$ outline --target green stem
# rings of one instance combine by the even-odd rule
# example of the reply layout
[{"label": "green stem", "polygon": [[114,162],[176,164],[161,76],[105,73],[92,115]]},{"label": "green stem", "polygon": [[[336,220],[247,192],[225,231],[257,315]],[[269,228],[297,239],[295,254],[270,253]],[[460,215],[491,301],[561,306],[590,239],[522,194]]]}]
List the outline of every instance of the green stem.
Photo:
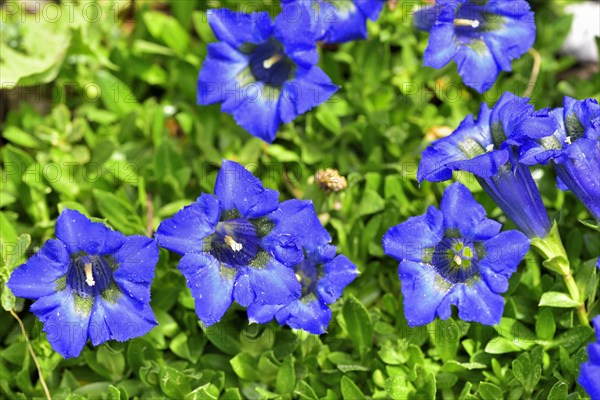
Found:
[{"label": "green stem", "polygon": [[579,290],[571,272],[569,260],[558,231],[556,222],[550,232],[545,238],[536,238],[531,240],[531,244],[536,248],[541,256],[545,258],[543,265],[547,268],[558,273],[562,276],[571,298],[579,303],[577,310],[578,317],[581,324],[589,326],[589,320],[583,299],[581,299]]}]

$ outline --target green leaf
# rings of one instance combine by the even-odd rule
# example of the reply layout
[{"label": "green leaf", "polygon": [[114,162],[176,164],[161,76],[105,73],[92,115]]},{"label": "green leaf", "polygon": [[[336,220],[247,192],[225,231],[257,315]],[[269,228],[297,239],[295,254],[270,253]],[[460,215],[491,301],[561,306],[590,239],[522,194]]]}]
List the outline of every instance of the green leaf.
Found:
[{"label": "green leaf", "polygon": [[[41,21],[15,24],[12,20],[10,25],[19,31],[21,46],[16,49],[5,42],[7,35],[0,35],[2,47],[2,57],[0,57],[0,68],[2,72],[0,87],[7,88],[17,85],[24,86],[30,86],[51,82],[59,72],[71,41],[71,35],[69,30],[65,29],[65,24],[50,23],[45,17]],[[26,10],[22,9],[15,14],[22,16],[26,14]],[[6,21],[6,14],[2,15],[4,25]],[[60,13],[68,13],[65,8]],[[38,38],[44,38],[43,42]]]},{"label": "green leaf", "polygon": [[295,394],[300,398],[308,400],[319,400],[319,398],[316,394],[314,390],[309,384],[304,381],[300,381],[297,388],[294,393]]},{"label": "green leaf", "polygon": [[134,111],[139,105],[139,104],[133,92],[129,86],[115,76],[103,69],[101,69],[96,74],[96,81],[100,90],[100,98],[108,110],[122,117]]},{"label": "green leaf", "polygon": [[296,377],[293,357],[289,354],[284,360],[282,364],[281,364],[277,373],[276,382],[275,386],[278,393],[281,394],[293,393],[295,387],[296,381]]},{"label": "green leaf", "polygon": [[162,41],[179,55],[183,56],[185,55],[189,45],[189,35],[176,19],[163,13],[155,11],[150,11],[143,14],[143,19],[145,24],[152,36]]},{"label": "green leaf", "polygon": [[377,212],[382,211],[385,207],[385,202],[377,192],[370,189],[365,190],[361,200],[358,206],[357,212],[357,216],[363,216],[373,214]]},{"label": "green leaf", "polygon": [[569,354],[572,353],[578,349],[590,339],[594,333],[592,328],[588,326],[577,326],[573,328],[556,337],[552,343],[553,346],[562,346],[567,350]]},{"label": "green leaf", "polygon": [[257,364],[253,357],[247,353],[239,353],[229,361],[236,375],[242,379],[252,381],[256,381],[260,380],[257,368]]},{"label": "green leaf", "polygon": [[341,389],[342,397],[345,399],[359,400],[367,398],[356,384],[350,379],[346,376],[343,376],[340,383],[341,385]]},{"label": "green leaf", "polygon": [[106,400],[120,400],[122,399],[120,390],[116,387],[112,385],[111,384],[108,388]]},{"label": "green leaf", "polygon": [[519,352],[523,350],[522,348],[518,346],[510,340],[502,337],[497,337],[490,340],[487,344],[485,348],[485,352],[491,354],[503,354],[513,352]]},{"label": "green leaf", "polygon": [[502,389],[494,384],[486,382],[481,382],[479,386],[479,394],[483,400],[496,400],[502,398]]},{"label": "green leaf", "polygon": [[174,368],[163,366],[160,372],[159,382],[162,392],[171,398],[176,399],[183,399],[191,390],[189,379],[181,372]]},{"label": "green leaf", "polygon": [[344,303],[343,309],[342,313],[346,324],[346,328],[355,346],[359,351],[362,357],[368,352],[372,344],[372,339],[373,329],[370,315],[368,311],[358,299],[351,294]]},{"label": "green leaf", "polygon": [[409,399],[414,392],[414,388],[412,384],[407,380],[405,376],[399,375],[395,375],[388,378],[385,382],[385,389],[391,398],[395,400],[405,400]]},{"label": "green leaf", "polygon": [[580,306],[580,303],[578,301],[574,300],[568,295],[564,293],[558,292],[545,292],[542,296],[538,305],[541,307],[544,306],[559,308],[575,308]]},{"label": "green leaf", "polygon": [[93,194],[101,214],[107,219],[109,224],[116,229],[127,235],[144,233],[144,226],[142,221],[137,212],[130,202],[125,200],[119,196],[109,192],[94,189]]},{"label": "green leaf", "polygon": [[98,348],[96,356],[98,362],[107,372],[108,370],[113,381],[119,381],[123,375],[125,368],[125,358],[122,351],[118,351],[114,350],[107,345],[103,345]]},{"label": "green leaf", "polygon": [[556,325],[553,312],[550,308],[542,308],[538,314],[538,318],[536,322],[536,333],[538,337],[543,340],[550,340],[553,338],[556,331]]},{"label": "green leaf", "polygon": [[210,383],[201,386],[197,388],[188,394],[183,400],[218,400],[220,391],[216,386]]},{"label": "green leaf", "polygon": [[563,381],[557,381],[553,386],[548,396],[548,400],[563,400],[567,399],[569,384]]}]

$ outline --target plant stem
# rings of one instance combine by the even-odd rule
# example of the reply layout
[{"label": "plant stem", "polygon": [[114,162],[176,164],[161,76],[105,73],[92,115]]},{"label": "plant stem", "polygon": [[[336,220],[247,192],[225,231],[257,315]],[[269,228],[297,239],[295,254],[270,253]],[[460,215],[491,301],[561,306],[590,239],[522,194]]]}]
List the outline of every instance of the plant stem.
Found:
[{"label": "plant stem", "polygon": [[41,367],[33,349],[30,342],[23,323],[17,314],[11,309],[9,311],[12,316],[16,319],[19,325],[28,347],[30,353],[36,366],[38,373],[40,382],[42,386],[46,396],[47,400],[52,400],[49,390],[44,379]]},{"label": "plant stem", "polygon": [[526,89],[523,94],[523,97],[529,97],[533,93],[538,77],[540,71],[541,61],[542,59],[540,54],[535,48],[531,48],[527,51],[532,55],[534,61],[532,69],[531,77]]},{"label": "plant stem", "polygon": [[577,310],[578,317],[581,324],[589,326],[589,320],[583,299],[581,299],[579,290],[574,279],[570,268],[570,264],[558,230],[556,222],[550,232],[545,238],[536,238],[531,240],[531,243],[545,259],[542,264],[547,268],[558,273],[562,276],[571,298],[579,303]]}]

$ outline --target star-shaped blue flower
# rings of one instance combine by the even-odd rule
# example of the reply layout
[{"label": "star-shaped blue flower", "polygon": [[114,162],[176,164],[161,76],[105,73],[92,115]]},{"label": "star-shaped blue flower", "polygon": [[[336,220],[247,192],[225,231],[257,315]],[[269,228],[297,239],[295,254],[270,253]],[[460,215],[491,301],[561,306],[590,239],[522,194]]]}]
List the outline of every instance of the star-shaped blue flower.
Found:
[{"label": "star-shaped blue flower", "polygon": [[279,204],[277,191],[264,188],[261,182],[242,166],[234,162],[225,160],[218,175],[215,187],[215,195],[203,194],[193,203],[179,211],[171,218],[162,222],[155,234],[160,245],[183,256],[179,265],[194,298],[198,317],[207,327],[220,320],[234,300],[245,308],[256,302],[267,304],[286,303],[301,296],[301,287],[291,267],[304,259],[303,245],[312,241],[327,242],[332,239],[321,225],[310,201],[290,200]]},{"label": "star-shaped blue flower", "polygon": [[531,238],[537,237],[544,238],[551,230],[551,223],[534,180],[528,168],[517,161],[517,147],[522,144],[521,126],[523,121],[531,117],[535,112],[533,106],[528,103],[528,99],[518,97],[511,93],[505,93],[491,111],[486,104],[482,104],[478,118],[476,123],[471,115],[467,116],[450,136],[435,141],[424,151],[417,175],[418,180],[441,181],[452,179],[452,171],[466,171],[474,174],[482,187],[518,228]]},{"label": "star-shaped blue flower", "polygon": [[551,163],[555,168],[558,178],[562,184],[572,191],[586,206],[594,218],[600,222],[600,106],[595,99],[588,99],[580,101],[565,96],[563,108],[557,108],[550,111],[543,110],[535,114],[533,118],[524,121],[520,130],[521,139],[525,142],[520,148],[520,162],[530,165]]},{"label": "star-shaped blue flower", "polygon": [[588,357],[588,361],[582,364],[579,377],[578,382],[590,396],[592,400],[600,399],[600,319],[600,315],[591,320],[594,327],[596,335],[596,342],[589,344],[587,349]]},{"label": "star-shaped blue flower", "polygon": [[445,320],[451,316],[451,305],[457,306],[459,317],[466,321],[473,321],[488,325],[497,324],[503,315],[504,301],[501,294],[507,290],[509,277],[515,272],[519,263],[530,248],[528,239],[517,230],[500,232],[501,224],[486,218],[485,209],[475,201],[468,189],[459,183],[454,183],[446,189],[441,202],[441,211],[431,206],[424,215],[410,218],[405,222],[389,229],[382,240],[385,253],[399,260],[399,276],[402,283],[405,316],[410,326],[419,326],[433,321],[436,315]]},{"label": "star-shaped blue flower", "polygon": [[439,69],[454,60],[458,67],[458,71],[466,85],[471,87],[481,93],[489,89],[494,83],[500,71],[511,71],[511,61],[523,55],[534,44],[536,33],[534,15],[526,1],[522,0],[438,0],[435,5],[425,7],[414,14],[414,22],[417,28],[430,32],[430,37],[424,56],[424,65]]},{"label": "star-shaped blue flower", "polygon": [[282,3],[288,8],[284,8],[285,14],[290,16],[295,15],[305,14],[309,15],[315,40],[327,43],[342,43],[367,38],[367,19],[375,21],[379,16],[383,8],[385,0],[344,0],[340,1],[324,0],[282,0]]},{"label": "star-shaped blue flower", "polygon": [[124,341],[147,334],[157,323],[150,306],[150,288],[158,258],[158,247],[154,240],[141,236],[126,236],[110,229],[102,223],[93,222],[77,211],[65,209],[56,221],[56,239],[48,240],[36,254],[14,271],[7,285],[16,296],[34,299],[31,310],[44,324],[44,330],[53,349],[66,358],[79,356],[89,337],[94,347],[108,340]]},{"label": "star-shaped blue flower", "polygon": [[249,319],[254,322],[265,323],[276,318],[280,325],[287,325],[295,329],[301,329],[313,334],[322,334],[326,332],[332,315],[329,306],[340,298],[345,287],[353,281],[359,273],[356,267],[345,255],[336,255],[336,247],[331,245],[323,245],[307,251],[306,259],[293,267],[297,278],[302,287],[302,296],[286,304],[278,304],[272,305],[256,303],[248,308]]},{"label": "star-shaped blue flower", "polygon": [[204,105],[222,103],[221,111],[232,114],[237,123],[251,134],[272,143],[280,124],[291,122],[299,115],[328,100],[339,89],[316,64],[319,59],[308,14],[302,13],[295,18],[286,17],[285,11],[272,21],[267,11],[249,14],[232,12],[226,9],[208,10],[208,21],[219,42],[209,44],[208,54],[199,73],[197,93],[198,104]]}]

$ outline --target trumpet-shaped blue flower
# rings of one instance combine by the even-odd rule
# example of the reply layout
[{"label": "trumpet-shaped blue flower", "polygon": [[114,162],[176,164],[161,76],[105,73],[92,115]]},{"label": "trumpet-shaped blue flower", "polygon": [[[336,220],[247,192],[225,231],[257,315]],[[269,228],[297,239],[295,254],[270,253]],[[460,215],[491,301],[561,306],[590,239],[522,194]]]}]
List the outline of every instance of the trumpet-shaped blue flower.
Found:
[{"label": "trumpet-shaped blue flower", "polygon": [[204,105],[222,103],[221,110],[233,115],[236,122],[250,133],[268,142],[272,142],[280,125],[291,121],[301,114],[326,101],[337,91],[337,87],[317,65],[318,55],[308,14],[303,13],[294,18],[285,17],[285,12],[276,17],[274,23],[267,12],[249,14],[232,12],[226,9],[208,10],[208,21],[219,42],[210,44],[208,48],[208,54],[199,73],[197,96],[198,104]]},{"label": "trumpet-shaped blue flower", "polygon": [[77,211],[65,209],[56,221],[56,239],[48,240],[36,254],[14,271],[7,285],[17,296],[35,300],[30,309],[44,324],[44,330],[53,349],[66,358],[79,356],[89,337],[94,347],[108,340],[124,341],[146,334],[158,323],[150,307],[150,287],[158,257],[158,248],[155,241],[142,236],[126,236],[110,229],[101,223],[93,222]]},{"label": "trumpet-shaped blue flower", "polygon": [[535,41],[536,31],[533,12],[531,12],[529,4],[523,0],[438,0],[435,5],[425,7],[414,14],[414,22],[417,28],[430,32],[430,37],[424,56],[424,65],[439,69],[454,60],[458,67],[458,71],[465,84],[481,93],[489,89],[494,83],[500,71],[511,71],[511,61],[527,52]]},{"label": "trumpet-shaped blue flower", "polygon": [[459,317],[466,321],[474,321],[489,325],[499,323],[503,312],[504,302],[501,294],[507,290],[509,277],[515,272],[519,263],[530,248],[528,239],[518,231],[501,231],[501,224],[486,218],[485,210],[473,197],[466,187],[459,183],[454,183],[446,189],[439,210],[431,206],[424,215],[410,218],[405,222],[390,228],[383,238],[384,253],[400,260],[399,275],[402,285],[405,315],[409,326],[419,326],[433,321],[436,315],[445,320],[451,316],[451,305],[457,306]]},{"label": "trumpet-shaped blue flower", "polygon": [[348,258],[343,255],[336,256],[336,247],[329,245],[323,245],[307,251],[306,259],[293,267],[297,278],[302,287],[301,297],[286,304],[272,305],[256,303],[248,308],[249,319],[254,322],[265,323],[275,318],[282,325],[287,325],[295,329],[302,329],[313,334],[322,334],[326,332],[331,318],[331,310],[328,305],[333,303],[340,298],[345,287],[355,279],[358,273],[356,267]]},{"label": "trumpet-shaped blue flower", "polygon": [[245,307],[257,302],[268,304],[280,304],[298,298],[301,293],[301,287],[291,267],[304,259],[303,247],[305,243],[329,241],[330,237],[320,224],[310,201],[291,200],[279,204],[277,191],[264,188],[261,182],[242,166],[234,162],[225,160],[218,175],[215,187],[215,196],[203,194],[193,203],[179,211],[171,218],[162,222],[157,230],[156,237],[161,246],[183,255],[179,265],[194,298],[198,317],[208,326],[218,322],[234,300]]},{"label": "trumpet-shaped blue flower", "polygon": [[289,17],[296,15],[305,14],[309,15],[314,33],[314,39],[320,41],[327,43],[340,43],[367,38],[367,20],[370,19],[374,21],[378,18],[384,5],[385,0],[344,0],[340,1],[330,0],[282,0],[282,3],[286,4],[287,8],[284,8],[285,14]]},{"label": "trumpet-shaped blue flower", "polygon": [[582,364],[579,377],[578,382],[590,396],[592,400],[600,399],[600,319],[600,315],[594,318],[592,322],[596,335],[596,342],[589,344],[587,349],[588,357],[588,361]]},{"label": "trumpet-shaped blue flower", "polygon": [[553,163],[560,182],[574,193],[586,206],[594,218],[600,222],[600,106],[595,99],[589,99],[578,101],[569,97],[564,98],[564,107],[548,111],[544,110],[535,114],[533,118],[524,121],[520,130],[521,137],[525,142],[520,151],[520,162],[529,165]]},{"label": "trumpet-shaped blue flower", "polygon": [[516,149],[522,142],[520,133],[521,122],[536,112],[526,99],[520,98],[510,93],[505,93],[492,110],[483,103],[476,123],[471,115],[464,119],[456,130],[449,136],[433,142],[424,152],[417,174],[418,180],[443,181],[452,178],[452,171],[466,171],[474,174],[482,187],[511,220],[530,238],[546,236],[552,227],[538,190],[528,168],[517,162]]}]

